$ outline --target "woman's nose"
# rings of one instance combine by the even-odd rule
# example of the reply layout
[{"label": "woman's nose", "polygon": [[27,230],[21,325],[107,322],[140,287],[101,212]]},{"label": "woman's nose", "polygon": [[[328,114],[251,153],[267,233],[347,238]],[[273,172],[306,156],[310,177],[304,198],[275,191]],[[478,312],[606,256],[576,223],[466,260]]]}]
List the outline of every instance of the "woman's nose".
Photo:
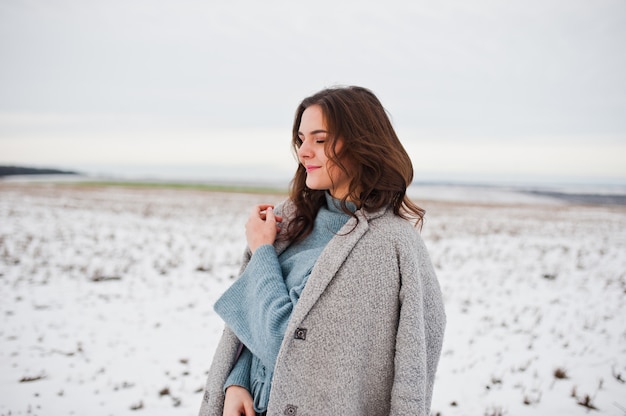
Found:
[{"label": "woman's nose", "polygon": [[307,141],[303,141],[298,149],[298,157],[301,158],[306,158],[310,157],[311,153],[310,148],[307,144]]}]

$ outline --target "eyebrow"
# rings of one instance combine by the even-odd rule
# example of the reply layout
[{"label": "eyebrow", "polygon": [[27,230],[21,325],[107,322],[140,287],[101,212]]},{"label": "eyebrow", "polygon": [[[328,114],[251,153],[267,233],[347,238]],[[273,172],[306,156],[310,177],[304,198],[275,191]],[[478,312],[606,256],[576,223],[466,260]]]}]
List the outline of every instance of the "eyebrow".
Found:
[{"label": "eyebrow", "polygon": [[[319,134],[320,133],[324,133],[328,134],[328,131],[321,129],[316,129],[318,130],[314,130],[309,133],[311,135]],[[304,134],[300,131],[298,131],[298,136],[304,136]]]}]

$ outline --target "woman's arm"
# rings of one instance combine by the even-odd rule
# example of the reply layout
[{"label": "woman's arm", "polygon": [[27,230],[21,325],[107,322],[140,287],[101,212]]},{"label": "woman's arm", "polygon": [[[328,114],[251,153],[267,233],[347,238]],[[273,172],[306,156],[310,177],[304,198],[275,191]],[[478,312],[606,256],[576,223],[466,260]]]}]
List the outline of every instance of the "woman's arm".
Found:
[{"label": "woman's arm", "polygon": [[411,414],[427,416],[430,412],[430,407],[436,369],[440,357],[446,320],[442,296],[436,276],[426,249],[419,236],[407,247],[399,247],[399,254],[401,287],[399,298],[401,304],[396,341],[395,374],[392,392],[391,415]]},{"label": "woman's arm", "polygon": [[218,300],[215,304],[214,308],[239,339],[254,355],[258,357],[267,368],[273,368],[290,317],[293,309],[293,305],[283,278],[278,258],[273,246],[263,245],[256,250],[244,272]]},{"label": "woman's arm", "polygon": [[243,347],[240,355],[239,356],[224,385],[225,390],[229,387],[234,385],[242,387],[249,391],[251,390],[250,385],[250,376],[252,361],[252,355],[247,348]]},{"label": "woman's arm", "polygon": [[283,278],[282,271],[273,243],[275,239],[278,225],[282,220],[281,216],[276,216],[269,205],[258,205],[251,212],[246,228],[246,235],[252,255],[247,266],[239,278],[217,301],[214,308],[243,344],[268,368],[273,368],[290,317],[293,309],[293,305]]}]

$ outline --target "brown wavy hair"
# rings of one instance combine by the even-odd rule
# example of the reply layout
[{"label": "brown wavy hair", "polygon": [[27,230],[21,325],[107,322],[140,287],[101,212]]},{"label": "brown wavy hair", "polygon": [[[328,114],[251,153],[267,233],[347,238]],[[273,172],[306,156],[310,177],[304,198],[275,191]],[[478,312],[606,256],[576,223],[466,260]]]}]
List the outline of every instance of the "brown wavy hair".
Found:
[{"label": "brown wavy hair", "polygon": [[[348,193],[340,202],[342,210],[356,217],[347,207],[346,202],[350,201],[366,211],[374,211],[387,206],[391,207],[396,215],[413,222],[421,227],[425,211],[407,197],[406,190],[413,178],[413,169],[411,160],[396,134],[386,111],[376,96],[368,89],[356,86],[326,88],[302,101],[296,110],[292,133],[292,147],[297,159],[297,152],[301,142],[298,134],[303,112],[312,105],[320,105],[325,120],[328,136],[325,145],[325,152],[330,161],[345,172],[350,179]],[[290,198],[295,204],[295,215],[282,237],[294,241],[299,241],[311,233],[317,212],[325,203],[325,190],[313,190],[306,186],[306,169],[300,163],[290,184]],[[338,148],[337,143],[339,138],[344,144]]]}]

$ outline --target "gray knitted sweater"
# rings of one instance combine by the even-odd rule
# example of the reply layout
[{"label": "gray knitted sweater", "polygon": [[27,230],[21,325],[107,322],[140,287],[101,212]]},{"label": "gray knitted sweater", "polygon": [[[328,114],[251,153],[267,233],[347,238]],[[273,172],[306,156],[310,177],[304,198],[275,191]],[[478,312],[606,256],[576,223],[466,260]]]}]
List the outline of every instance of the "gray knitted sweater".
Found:
[{"label": "gray knitted sweater", "polygon": [[[418,232],[409,222],[398,217],[390,210],[384,209],[377,212],[356,211],[359,221],[350,219],[324,249],[311,273],[291,316],[276,361],[267,411],[268,416],[289,415],[405,415],[428,416],[436,371],[441,351],[445,326],[445,312],[440,289],[428,253]],[[224,384],[235,362],[240,342],[229,327],[225,327],[212,361],[199,416],[222,416]],[[293,205],[288,201],[275,209],[287,223],[293,213]],[[279,241],[274,245],[278,255],[287,248],[287,243]],[[251,256],[247,250],[242,267],[243,271]]]}]

